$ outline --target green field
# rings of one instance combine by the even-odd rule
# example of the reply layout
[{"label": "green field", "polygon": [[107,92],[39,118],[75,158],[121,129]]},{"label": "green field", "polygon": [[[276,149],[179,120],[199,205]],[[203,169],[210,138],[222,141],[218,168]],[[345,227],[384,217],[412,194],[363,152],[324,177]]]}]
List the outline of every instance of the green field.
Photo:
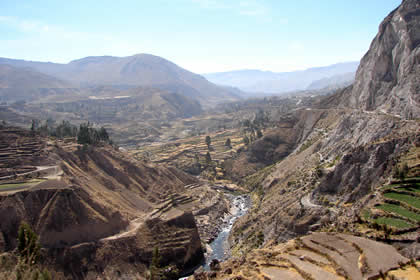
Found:
[{"label": "green field", "polygon": [[381,225],[385,225],[394,227],[402,229],[403,228],[408,228],[413,226],[413,225],[403,220],[394,218],[382,217],[380,217],[374,220],[374,221],[379,224]]},{"label": "green field", "polygon": [[411,206],[416,207],[414,208],[420,209],[420,198],[415,196],[411,196],[406,194],[402,194],[395,192],[388,192],[384,194],[384,196],[385,198],[392,199],[402,202],[404,202]]},{"label": "green field", "polygon": [[27,187],[32,186],[41,182],[45,180],[38,179],[34,179],[29,181],[16,183],[0,184],[0,190],[7,189],[13,189],[26,186]]},{"label": "green field", "polygon": [[420,183],[413,183],[415,184],[411,184],[407,186],[404,186],[397,189],[407,191],[411,192],[420,193]]},{"label": "green field", "polygon": [[420,222],[420,215],[405,208],[394,204],[388,204],[388,203],[375,207],[382,210],[388,212],[394,213],[407,218],[415,221]]}]

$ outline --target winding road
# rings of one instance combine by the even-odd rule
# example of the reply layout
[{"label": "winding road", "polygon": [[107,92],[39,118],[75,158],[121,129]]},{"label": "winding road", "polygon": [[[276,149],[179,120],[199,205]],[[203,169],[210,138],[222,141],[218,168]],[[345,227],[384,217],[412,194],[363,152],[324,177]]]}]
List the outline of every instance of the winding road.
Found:
[{"label": "winding road", "polygon": [[306,195],[301,198],[301,202],[304,207],[311,208],[320,208],[323,206],[317,205],[315,204],[310,201],[310,197],[311,195],[310,193]]}]

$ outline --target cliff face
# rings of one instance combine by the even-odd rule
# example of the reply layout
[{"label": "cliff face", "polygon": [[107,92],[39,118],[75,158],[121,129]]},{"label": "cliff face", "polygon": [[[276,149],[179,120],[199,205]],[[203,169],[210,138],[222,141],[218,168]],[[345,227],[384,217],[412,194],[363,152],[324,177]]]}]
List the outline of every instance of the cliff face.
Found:
[{"label": "cliff face", "polygon": [[25,221],[31,224],[41,236],[40,242],[45,247],[61,247],[71,245],[82,242],[92,241],[118,232],[123,229],[128,225],[127,221],[123,219],[119,213],[106,208],[96,202],[81,188],[69,186],[61,189],[57,188],[51,189],[42,189],[35,191],[25,191],[5,196],[0,196],[0,215],[2,222],[0,226],[0,230],[4,235],[6,251],[12,249],[16,246],[17,236],[17,231],[21,221]]},{"label": "cliff face", "polygon": [[369,111],[377,109],[382,110],[388,113],[411,119],[420,117],[420,45],[420,2],[416,0],[404,0],[400,6],[384,19],[379,28],[379,32],[372,42],[369,50],[362,59],[356,75],[355,83],[352,89],[340,104],[345,106],[349,105],[353,107]]},{"label": "cliff face", "polygon": [[65,274],[67,279],[97,279],[98,275],[111,279],[144,279],[144,273],[151,263],[154,248],[159,248],[162,266],[170,264],[176,265],[180,268],[190,268],[199,264],[203,259],[203,253],[193,214],[189,213],[184,213],[168,219],[153,218],[147,221],[138,228],[134,235],[118,236],[102,239],[97,242],[87,242],[71,247],[58,248],[48,251],[49,266],[52,270],[59,271]]}]

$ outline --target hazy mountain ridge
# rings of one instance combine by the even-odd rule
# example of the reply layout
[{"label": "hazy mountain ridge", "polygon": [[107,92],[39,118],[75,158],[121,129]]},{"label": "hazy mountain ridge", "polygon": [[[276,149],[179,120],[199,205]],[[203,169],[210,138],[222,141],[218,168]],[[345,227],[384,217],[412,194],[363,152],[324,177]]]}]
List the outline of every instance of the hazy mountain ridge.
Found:
[{"label": "hazy mountain ridge", "polygon": [[64,97],[67,95],[71,95],[78,96],[81,91],[70,83],[37,71],[32,68],[22,68],[0,63],[0,101],[39,101],[44,98],[54,96],[59,98]]},{"label": "hazy mountain ridge", "polygon": [[277,93],[300,90],[305,90],[311,83],[321,79],[334,77],[334,76],[356,71],[359,62],[345,62],[323,67],[310,68],[302,71],[284,72],[275,73],[277,72],[254,70],[241,70],[226,72],[204,74],[203,76],[213,83],[232,86],[247,92],[254,92]]},{"label": "hazy mountain ridge", "polygon": [[[0,64],[0,88],[17,88],[30,87],[35,86],[39,88],[57,88],[70,87],[65,82],[58,79],[42,73],[35,71],[30,68],[22,68],[14,67],[10,65],[4,65]],[[34,85],[32,84],[28,85],[27,83],[38,83]]]},{"label": "hazy mountain ridge", "polygon": [[307,88],[307,90],[316,90],[328,88],[333,89],[343,88],[353,83],[355,78],[355,72],[347,72],[349,73],[340,74],[314,81]]},{"label": "hazy mountain ridge", "polygon": [[0,63],[12,65],[16,67],[29,67],[48,75],[70,82],[80,86],[100,86],[104,85],[111,86],[134,87],[143,86],[161,88],[191,97],[199,101],[204,105],[208,106],[223,101],[232,101],[238,99],[237,90],[232,90],[228,88],[215,85],[209,82],[203,77],[186,70],[167,60],[160,57],[147,54],[139,54],[126,57],[98,56],[88,57],[72,61],[67,64],[62,64],[38,62],[0,58]]}]

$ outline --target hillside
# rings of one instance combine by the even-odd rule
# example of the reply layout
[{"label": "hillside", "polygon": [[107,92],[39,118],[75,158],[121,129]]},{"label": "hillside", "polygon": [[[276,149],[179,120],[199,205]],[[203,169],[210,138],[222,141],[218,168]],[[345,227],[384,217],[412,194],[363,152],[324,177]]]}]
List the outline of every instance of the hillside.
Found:
[{"label": "hillside", "polygon": [[[208,74],[210,80],[224,85],[219,86],[160,57],[142,54],[127,57],[93,56],[62,64],[0,59],[0,85],[16,89],[23,84],[26,103],[10,93],[0,109],[0,279],[31,279],[20,274],[23,269],[49,269],[53,279],[131,279],[172,280],[190,274],[189,280],[221,279],[226,280],[322,279],[377,280],[420,279],[420,0],[402,0],[401,4],[385,18],[361,62],[351,62],[287,73],[247,70]],[[29,227],[39,236],[39,259],[24,262],[33,244],[25,244]],[[241,100],[235,87],[250,91],[244,94],[285,93],[275,96]],[[68,90],[72,84],[77,84],[78,95],[60,95],[57,89]],[[31,130],[15,127],[11,122],[31,126]],[[28,224],[26,231],[18,230],[23,222]],[[13,66],[2,66],[1,61],[8,62]]]},{"label": "hillside", "polygon": [[114,57],[110,56],[88,57],[72,61],[66,64],[45,63],[1,58],[0,63],[5,64],[9,64],[16,67],[30,67],[48,75],[82,86],[99,86],[103,85],[119,87],[151,87],[177,93],[195,99],[205,106],[209,106],[224,101],[233,101],[239,98],[236,94],[237,90],[221,87],[211,83],[201,76],[188,71],[165,59],[155,56],[147,54],[138,54],[127,57]]},{"label": "hillside", "polygon": [[0,64],[0,101],[4,102],[25,101],[35,101],[39,102],[40,100],[52,97],[61,98],[71,95],[76,96],[80,94],[80,91],[70,84],[54,77],[42,73],[30,68],[19,68],[4,64]]},{"label": "hillside", "polygon": [[[254,70],[240,70],[227,72],[203,74],[210,81],[217,84],[226,85],[236,87],[246,92],[252,93],[281,93],[300,90],[304,90],[314,82],[321,79],[330,78],[347,73],[356,71],[359,62],[345,62],[323,67],[311,68],[300,71],[275,73],[277,72]],[[325,87],[331,84],[329,82]]]},{"label": "hillside", "polygon": [[[123,271],[132,278],[147,274],[154,248],[158,248],[162,257],[162,265],[174,265],[181,271],[191,268],[203,260],[202,244],[211,239],[229,205],[225,198],[206,184],[174,168],[154,165],[134,160],[126,154],[115,150],[110,146],[83,146],[75,143],[69,139],[65,141],[46,138],[32,132],[10,127],[0,127],[0,216],[2,220],[0,227],[0,248],[3,262],[8,259],[13,262],[13,250],[17,245],[18,226],[24,221],[39,235],[44,263],[54,275],[54,279],[83,279],[98,275],[114,277]],[[0,277],[7,277],[7,267],[1,267]]]},{"label": "hillside", "polygon": [[[380,225],[371,237],[404,241],[406,255],[412,257],[418,236],[418,208],[415,181],[418,175],[419,143],[418,120],[406,120],[400,117],[417,112],[419,106],[415,102],[412,91],[402,89],[398,93],[406,103],[394,103],[394,107],[389,108],[394,115],[381,110],[371,112],[365,110],[381,109],[391,100],[396,100],[393,96],[396,89],[385,91],[386,83],[382,80],[367,81],[364,74],[383,78],[384,70],[392,78],[393,69],[410,69],[406,76],[398,76],[406,83],[394,84],[398,88],[408,85],[411,90],[419,85],[418,77],[412,74],[419,66],[419,62],[410,58],[416,51],[413,37],[403,35],[419,29],[416,17],[420,9],[418,2],[407,0],[382,23],[379,33],[360,65],[354,86],[330,96],[325,97],[321,104],[330,104],[322,109],[311,106],[291,112],[280,120],[278,129],[274,129],[252,144],[247,151],[233,160],[231,173],[242,179],[247,187],[254,191],[254,208],[234,226],[231,243],[235,252],[244,252],[272,241],[281,242],[317,230],[327,230],[362,234],[356,218],[366,216],[371,231],[374,221]],[[401,27],[409,26],[409,30],[393,33],[402,35],[398,40],[387,40],[389,25],[402,16],[406,21],[400,19]],[[405,185],[396,179],[396,170],[405,164],[413,183]],[[370,65],[379,65],[381,57],[388,61],[384,54],[395,54],[393,68],[369,68]],[[266,151],[271,151],[270,156],[279,156],[273,164],[255,173],[248,167],[263,163],[270,158]],[[349,100],[357,102],[357,108],[344,107]],[[396,46],[408,46],[398,57],[396,51],[401,49]],[[381,189],[391,181],[395,189]],[[367,87],[370,99],[366,101],[363,86]],[[384,214],[372,206],[394,214]],[[333,99],[344,106],[337,108]],[[389,235],[384,238],[381,234],[385,231]],[[404,64],[410,60],[409,66]]]}]

